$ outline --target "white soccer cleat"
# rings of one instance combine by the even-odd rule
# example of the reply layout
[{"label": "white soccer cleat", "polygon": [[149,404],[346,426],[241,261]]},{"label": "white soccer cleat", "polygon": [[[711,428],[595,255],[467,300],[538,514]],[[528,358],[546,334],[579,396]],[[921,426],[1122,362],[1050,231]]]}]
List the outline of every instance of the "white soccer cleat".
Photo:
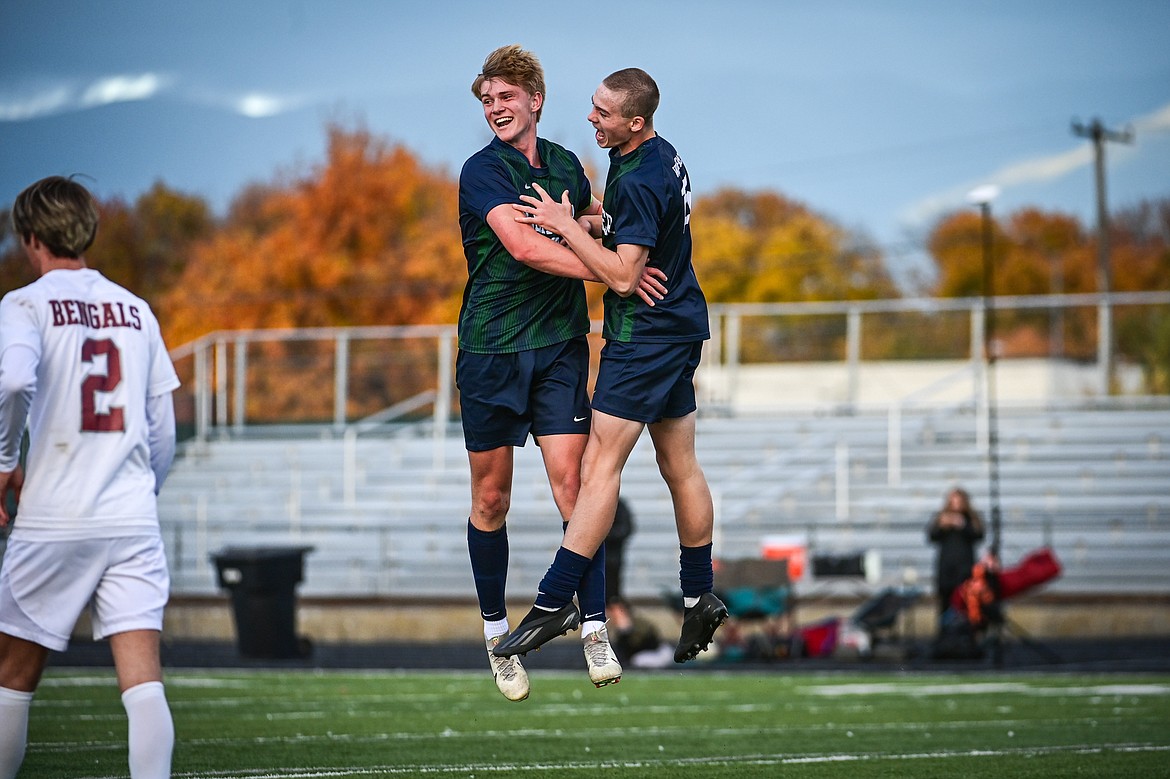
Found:
[{"label": "white soccer cleat", "polygon": [[623,670],[615,655],[609,642],[607,629],[604,627],[583,637],[583,645],[585,657],[591,681],[598,688],[619,682],[622,676]]},{"label": "white soccer cleat", "polygon": [[506,657],[499,657],[493,654],[493,649],[507,633],[486,640],[487,654],[497,688],[509,701],[521,701],[529,697],[529,681],[528,676],[518,656]]}]

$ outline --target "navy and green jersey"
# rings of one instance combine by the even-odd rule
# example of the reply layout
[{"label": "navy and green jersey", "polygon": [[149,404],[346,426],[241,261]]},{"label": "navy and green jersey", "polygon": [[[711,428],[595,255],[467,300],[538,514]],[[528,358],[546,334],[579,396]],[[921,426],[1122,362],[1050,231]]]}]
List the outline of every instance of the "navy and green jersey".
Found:
[{"label": "navy and green jersey", "polygon": [[[536,194],[531,185],[538,182],[557,201],[566,189],[577,213],[586,210],[593,199],[589,182],[577,157],[563,147],[543,139],[537,139],[537,150],[544,167],[534,169],[522,153],[495,137],[490,144],[467,160],[461,171],[459,185],[459,219],[468,272],[458,324],[459,349],[470,352],[492,354],[511,353],[552,345],[589,332],[590,326],[583,282],[538,271],[513,258],[485,220],[490,210],[504,203],[520,203],[519,194]],[[561,238],[534,226],[551,240],[560,242]]]},{"label": "navy and green jersey", "polygon": [[610,290],[604,294],[604,336],[608,340],[624,342],[688,342],[705,340],[710,337],[707,305],[693,268],[690,226],[691,188],[687,172],[673,145],[655,135],[624,156],[610,150],[611,161],[603,201],[603,245],[613,251],[621,243],[649,247],[648,266],[661,269],[666,275],[667,295],[652,307],[636,295],[623,298]]}]

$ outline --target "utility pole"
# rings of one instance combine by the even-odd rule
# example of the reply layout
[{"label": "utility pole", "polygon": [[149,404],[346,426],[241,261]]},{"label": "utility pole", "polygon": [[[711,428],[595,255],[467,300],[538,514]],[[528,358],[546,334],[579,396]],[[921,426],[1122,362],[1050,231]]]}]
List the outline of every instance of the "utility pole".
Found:
[{"label": "utility pole", "polygon": [[1098,347],[1098,369],[1100,373],[1100,386],[1102,395],[1110,395],[1113,373],[1113,343],[1111,307],[1107,297],[1112,289],[1112,276],[1110,262],[1109,231],[1105,184],[1105,142],[1110,141],[1130,144],[1134,135],[1129,127],[1123,132],[1106,129],[1100,120],[1096,118],[1087,126],[1075,119],[1072,124],[1072,130],[1075,135],[1092,139],[1094,145],[1098,244],[1097,287],[1102,299],[1099,310]]}]

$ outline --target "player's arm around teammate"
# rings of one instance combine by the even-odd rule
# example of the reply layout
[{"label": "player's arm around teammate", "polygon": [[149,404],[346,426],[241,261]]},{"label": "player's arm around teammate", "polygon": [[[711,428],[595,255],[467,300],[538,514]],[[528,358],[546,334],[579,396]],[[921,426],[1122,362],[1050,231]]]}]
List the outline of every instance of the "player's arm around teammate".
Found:
[{"label": "player's arm around teammate", "polygon": [[639,290],[639,282],[648,272],[657,277],[665,277],[664,271],[648,266],[650,247],[633,244],[620,244],[613,250],[606,249],[574,215],[566,191],[560,201],[556,200],[539,185],[535,183],[534,188],[538,196],[521,195],[524,204],[512,204],[512,220],[519,223],[537,225],[562,236],[576,257],[599,280],[621,297],[627,297]]}]

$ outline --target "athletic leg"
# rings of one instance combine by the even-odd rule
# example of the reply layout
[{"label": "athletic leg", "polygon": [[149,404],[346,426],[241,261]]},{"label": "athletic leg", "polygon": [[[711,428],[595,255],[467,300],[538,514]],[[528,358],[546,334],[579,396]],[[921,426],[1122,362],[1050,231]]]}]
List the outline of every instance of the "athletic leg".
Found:
[{"label": "athletic leg", "polygon": [[[510,505],[513,471],[513,447],[507,446],[481,452],[468,451],[471,473],[471,494],[472,504],[467,531],[469,554],[482,616],[486,623],[497,624],[506,618],[505,596],[509,554],[509,548],[506,527],[506,517]],[[494,636],[508,631],[506,625],[503,630],[495,630]]]},{"label": "athletic leg", "polygon": [[658,467],[671,493],[680,544],[689,548],[711,544],[713,529],[713,503],[708,483],[696,456],[695,445],[695,413],[675,419],[666,419],[648,426],[654,445]]},{"label": "athletic leg", "polygon": [[33,696],[44,669],[49,653],[47,648],[23,639],[0,633],[0,779],[14,779],[24,759],[27,741],[28,716]]},{"label": "athletic leg", "polygon": [[612,525],[620,490],[622,470],[645,426],[640,422],[624,419],[594,410],[591,433],[582,461],[582,484],[576,507],[570,520],[562,547],[591,558],[601,546]]},{"label": "athletic leg", "polygon": [[491,652],[509,630],[506,607],[506,585],[509,561],[509,546],[507,534],[506,517],[509,508],[513,473],[513,447],[507,446],[481,452],[468,452],[471,471],[472,508],[467,527],[468,550],[481,613],[487,656],[498,689],[508,700],[517,701],[527,699],[529,692],[529,679],[519,659],[497,657]]},{"label": "athletic leg", "polygon": [[159,653],[159,632],[154,630],[131,630],[109,636],[123,703],[128,719],[129,765],[132,779],[167,779],[170,775],[174,738],[173,721],[164,691]]},{"label": "athletic leg", "polygon": [[715,632],[728,616],[725,606],[713,593],[712,543],[713,529],[713,505],[709,487],[695,454],[695,413],[662,421],[649,426],[659,469],[671,493],[680,545],[680,583],[684,598],[684,616],[680,637],[675,653],[675,661],[681,663],[691,659],[709,646]]},{"label": "athletic leg", "polygon": [[612,416],[594,410],[592,428],[583,458],[581,490],[561,546],[540,585],[535,605],[509,636],[494,651],[500,656],[523,654],[578,626],[579,614],[572,604],[572,599],[588,566],[610,530],[616,509],[622,469],[644,426],[640,423]]},{"label": "athletic leg", "polygon": [[[573,512],[580,491],[581,481],[581,464],[588,437],[584,435],[547,435],[538,439],[555,502],[566,525]],[[587,565],[576,593],[584,622],[605,623],[605,573],[604,550],[600,548]],[[601,628],[601,624],[591,626],[582,624],[583,631]]]}]

